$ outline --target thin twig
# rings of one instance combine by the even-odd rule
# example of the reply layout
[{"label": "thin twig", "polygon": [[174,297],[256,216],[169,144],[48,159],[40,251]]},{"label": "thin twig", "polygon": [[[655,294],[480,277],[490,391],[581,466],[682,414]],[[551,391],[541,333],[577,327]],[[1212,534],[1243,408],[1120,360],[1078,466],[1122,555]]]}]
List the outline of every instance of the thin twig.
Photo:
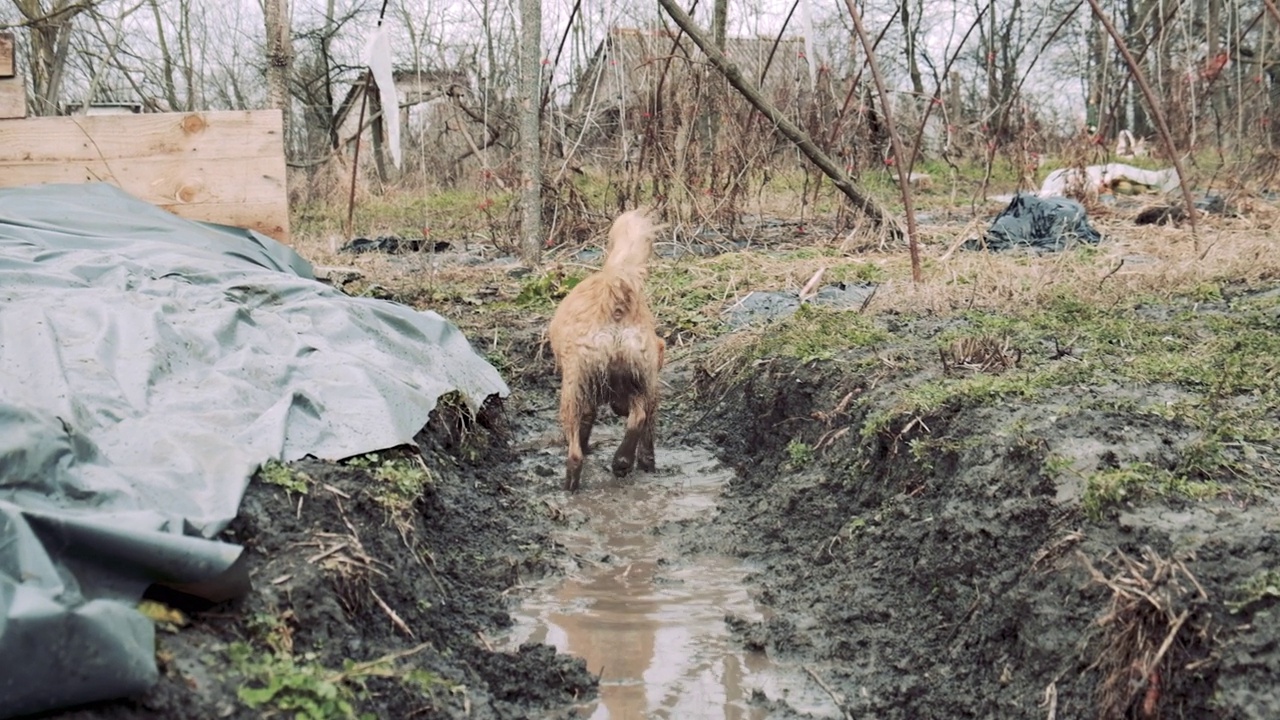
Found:
[{"label": "thin twig", "polygon": [[1105,281],[1117,273],[1123,266],[1126,260],[1122,257],[1116,265],[1099,280],[1098,287],[1100,289]]},{"label": "thin twig", "polygon": [[309,564],[314,564],[348,547],[349,543],[343,542],[328,549],[322,552],[307,558],[306,561]]},{"label": "thin twig", "polygon": [[1164,640],[1154,656],[1147,666],[1144,676],[1149,676],[1158,666],[1160,662],[1171,646],[1179,631],[1190,615],[1190,610],[1184,610],[1174,622]]},{"label": "thin twig", "polygon": [[380,607],[389,617],[395,626],[411,638],[415,637],[414,633],[398,614],[384,601],[371,586],[369,592]]},{"label": "thin twig", "polygon": [[918,284],[922,282],[922,273],[920,263],[915,217],[910,186],[907,173],[910,157],[904,152],[899,132],[893,119],[892,100],[885,85],[873,47],[865,31],[860,14],[852,0],[844,0],[851,15],[854,26],[867,57],[867,61],[881,100],[880,111],[884,117],[891,141],[907,225],[906,231],[910,257],[913,283]]},{"label": "thin twig", "polygon": [[843,704],[844,700],[843,696],[837,693],[809,666],[805,666],[804,669],[814,680],[830,697],[833,702],[840,711],[846,720],[852,720],[851,714],[843,708]]}]

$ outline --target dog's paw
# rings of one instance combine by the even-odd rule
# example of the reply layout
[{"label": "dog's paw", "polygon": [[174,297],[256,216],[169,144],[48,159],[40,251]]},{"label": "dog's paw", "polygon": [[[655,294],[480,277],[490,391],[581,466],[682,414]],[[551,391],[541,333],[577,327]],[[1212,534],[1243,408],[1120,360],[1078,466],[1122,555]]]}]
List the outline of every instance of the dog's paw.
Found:
[{"label": "dog's paw", "polygon": [[612,461],[611,468],[614,475],[619,478],[627,476],[631,471],[633,463],[632,459],[624,456],[615,456]]}]

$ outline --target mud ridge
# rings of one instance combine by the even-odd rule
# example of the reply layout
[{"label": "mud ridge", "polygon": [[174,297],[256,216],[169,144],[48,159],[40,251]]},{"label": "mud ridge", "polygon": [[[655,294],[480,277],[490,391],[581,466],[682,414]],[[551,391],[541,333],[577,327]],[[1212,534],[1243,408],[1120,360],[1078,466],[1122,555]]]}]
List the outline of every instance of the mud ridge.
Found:
[{"label": "mud ridge", "polygon": [[[514,484],[506,470],[515,460],[500,432],[441,420],[438,414],[421,437],[420,447],[378,454],[411,463],[420,451],[430,479],[423,494],[401,513],[391,513],[376,497],[375,468],[306,460],[289,465],[290,472],[304,474],[310,487],[304,496],[255,479],[226,538],[247,546],[254,591],[241,601],[218,607],[188,607],[190,624],[179,632],[157,632],[162,679],[143,697],[92,705],[51,715],[60,719],[103,718],[256,718],[268,713],[314,717],[478,718],[561,717],[572,703],[595,695],[596,681],[580,661],[539,643],[499,650],[492,640],[511,624],[507,591],[526,577],[539,577],[553,569],[546,515],[529,488]],[[277,689],[265,703],[251,706],[241,689]],[[163,596],[163,600],[183,608],[181,597]]]},{"label": "mud ridge", "polygon": [[[861,431],[871,414],[893,406],[895,394],[925,378],[921,373],[894,378],[840,369],[867,364],[774,360],[731,382],[705,375],[696,397],[717,403],[699,415],[723,458],[738,469],[707,532],[685,550],[733,553],[761,568],[750,580],[774,616],[760,622],[735,624],[739,639],[775,657],[822,665],[846,712],[855,717],[1185,717],[1260,718],[1276,716],[1280,695],[1264,668],[1277,666],[1275,598],[1232,609],[1230,603],[1242,585],[1273,567],[1276,497],[1267,490],[1245,502],[1226,499],[1132,503],[1096,519],[1081,511],[1079,480],[1050,470],[1055,457],[1098,468],[1133,462],[1165,463],[1192,439],[1190,430],[1158,417],[1088,400],[1111,389],[1072,388],[1029,401],[947,406],[921,417],[903,417],[868,438]],[[1170,646],[1145,676],[1115,662],[1135,628]],[[1162,607],[1140,617],[1123,604],[1120,589],[1144,586]],[[1108,699],[1104,684],[1129,683],[1121,700]],[[1156,400],[1171,388],[1153,387],[1137,390]],[[910,350],[927,359],[936,350],[921,342]]]}]

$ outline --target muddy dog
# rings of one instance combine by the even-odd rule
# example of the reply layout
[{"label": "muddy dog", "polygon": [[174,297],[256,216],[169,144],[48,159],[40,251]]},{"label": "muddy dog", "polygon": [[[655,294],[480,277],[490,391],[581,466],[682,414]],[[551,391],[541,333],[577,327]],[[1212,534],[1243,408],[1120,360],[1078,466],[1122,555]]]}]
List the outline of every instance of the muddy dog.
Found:
[{"label": "muddy dog", "polygon": [[614,475],[624,477],[635,465],[646,471],[654,470],[654,432],[658,402],[658,374],[664,360],[665,344],[656,334],[655,321],[645,296],[644,283],[657,227],[643,210],[634,210],[617,217],[609,232],[609,245],[603,269],[581,281],[559,305],[548,328],[551,347],[562,375],[560,417],[568,448],[564,489],[574,491],[578,488],[583,461],[599,405],[607,403],[616,415],[627,417],[625,435],[611,462]]}]

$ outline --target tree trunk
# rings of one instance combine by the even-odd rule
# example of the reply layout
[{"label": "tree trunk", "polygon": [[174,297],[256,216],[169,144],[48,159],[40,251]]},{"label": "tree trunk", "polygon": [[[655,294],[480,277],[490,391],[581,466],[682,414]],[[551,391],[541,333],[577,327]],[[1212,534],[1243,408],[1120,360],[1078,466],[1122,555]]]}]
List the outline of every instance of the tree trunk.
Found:
[{"label": "tree trunk", "polygon": [[[1217,58],[1221,51],[1221,0],[1206,0],[1206,35],[1208,56],[1205,60],[1205,67],[1218,67]],[[1206,84],[1209,95],[1207,99],[1214,112],[1214,124],[1219,129],[1224,118],[1224,90],[1227,84],[1223,82],[1217,82],[1216,77],[1211,79]]]},{"label": "tree trunk", "polygon": [[713,11],[713,25],[712,30],[714,45],[723,52],[726,44],[728,0],[715,0]]},{"label": "tree trunk", "polygon": [[531,266],[539,263],[542,249],[541,186],[542,181],[540,136],[541,58],[541,0],[520,0],[521,29],[520,78],[519,104],[520,108],[522,187],[521,247],[524,261]]},{"label": "tree trunk", "polygon": [[[1126,0],[1127,43],[1132,47],[1139,47],[1148,36],[1146,19],[1150,9],[1147,3],[1137,0]],[[1151,124],[1142,101],[1140,91],[1134,83],[1130,83],[1128,89],[1131,108],[1131,120],[1125,124],[1136,138],[1143,137],[1151,133]],[[1158,64],[1155,60],[1158,54],[1148,51],[1145,55],[1149,59],[1145,63],[1149,71]],[[1155,35],[1151,42],[1158,42],[1159,38]],[[1152,76],[1158,78],[1158,74],[1152,73]]]},{"label": "tree trunk", "polygon": [[288,0],[264,0],[264,18],[266,37],[266,65],[267,107],[282,110],[282,138],[287,153],[289,145],[290,127],[290,108],[288,84],[292,62],[292,51],[291,32]]},{"label": "tree trunk", "polygon": [[925,90],[923,85],[922,76],[916,55],[917,28],[912,26],[910,11],[911,0],[901,0],[901,11],[905,42],[905,50],[909,74],[915,99],[917,105],[925,96]]},{"label": "tree trunk", "polygon": [[14,4],[27,20],[30,36],[30,63],[33,103],[31,110],[37,116],[57,115],[62,81],[75,17],[90,6],[70,0],[57,0],[47,9],[42,6],[40,0],[14,0]]},{"label": "tree trunk", "polygon": [[150,5],[154,19],[161,58],[161,74],[166,101],[170,111],[175,112],[183,110],[177,96],[174,69],[173,56],[170,50],[166,36],[166,24],[160,10],[158,0],[151,0]]},{"label": "tree trunk", "polygon": [[1088,92],[1086,115],[1086,123],[1087,131],[1092,134],[1101,130],[1100,125],[1109,97],[1105,90],[1107,83],[1107,75],[1106,71],[1108,47],[1106,34],[1096,16],[1091,16],[1089,29]]}]

